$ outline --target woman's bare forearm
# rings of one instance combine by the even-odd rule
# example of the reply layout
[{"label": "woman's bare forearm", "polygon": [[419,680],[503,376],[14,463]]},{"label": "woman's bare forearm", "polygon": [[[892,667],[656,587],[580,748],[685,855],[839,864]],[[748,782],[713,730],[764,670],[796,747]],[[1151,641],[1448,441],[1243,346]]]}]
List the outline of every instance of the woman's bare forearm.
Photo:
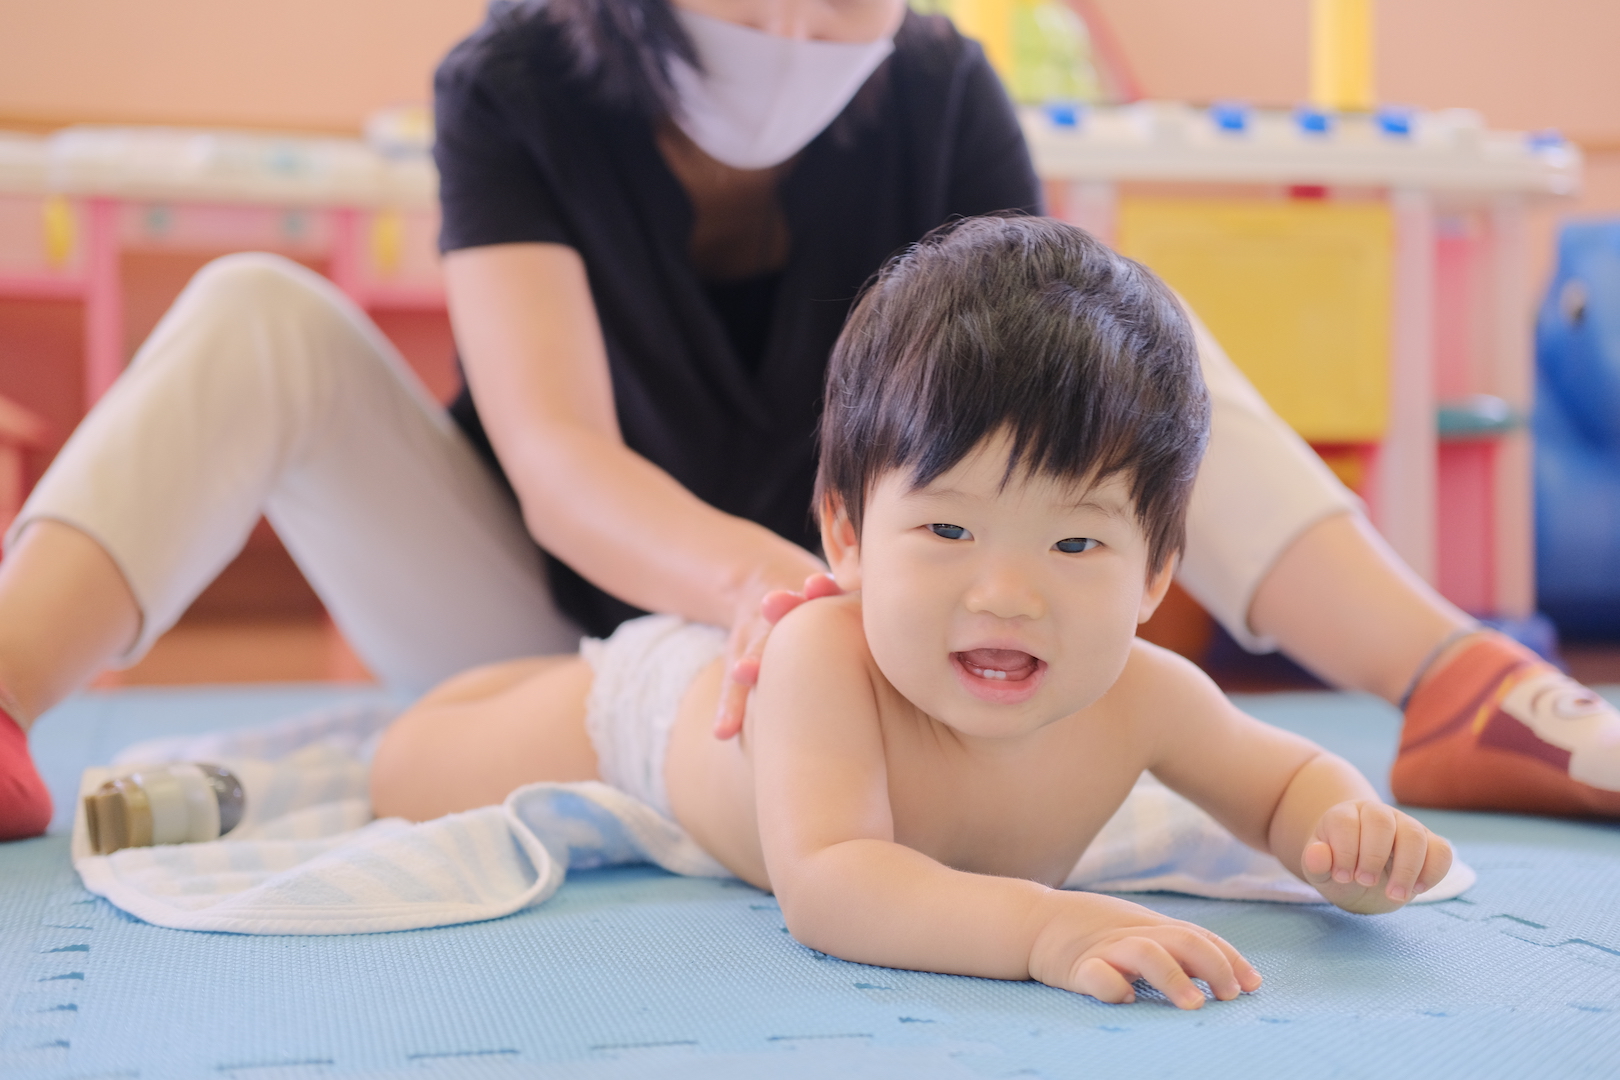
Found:
[{"label": "woman's bare forearm", "polygon": [[732,623],[740,597],[772,587],[796,586],[823,566],[814,556],[758,524],[721,512],[694,496],[662,470],[620,443],[588,430],[559,426],[543,432],[522,432],[512,439],[501,458],[520,498],[527,527],[535,540],[588,580],[625,601],[646,610],[677,613],[694,620],[724,626]]},{"label": "woman's bare forearm", "polygon": [[739,601],[772,587],[797,586],[821,565],[811,554],[760,526],[709,506],[656,466],[624,445],[617,425],[605,349],[582,262],[572,249],[556,244],[512,244],[452,252],[445,261],[451,313],[469,384],[491,441],[520,500],[528,530],[541,545],[598,586],[634,605],[722,625],[733,622]]}]

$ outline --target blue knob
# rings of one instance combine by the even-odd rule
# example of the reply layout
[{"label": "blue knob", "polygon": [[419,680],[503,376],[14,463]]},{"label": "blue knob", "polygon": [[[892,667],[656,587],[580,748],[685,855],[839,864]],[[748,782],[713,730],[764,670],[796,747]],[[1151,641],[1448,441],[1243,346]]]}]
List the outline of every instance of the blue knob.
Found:
[{"label": "blue knob", "polygon": [[1084,116],[1085,104],[1078,102],[1057,101],[1047,103],[1044,107],[1045,114],[1052,125],[1059,128],[1076,129],[1080,127]]},{"label": "blue knob", "polygon": [[1376,112],[1376,121],[1380,130],[1386,135],[1397,137],[1408,137],[1412,134],[1413,122],[1413,115],[1410,109],[1399,107],[1385,107]]},{"label": "blue knob", "polygon": [[1218,129],[1226,132],[1239,133],[1245,132],[1250,125],[1251,109],[1245,102],[1218,102],[1210,106],[1209,112],[1212,119]]},{"label": "blue knob", "polygon": [[1301,131],[1313,135],[1325,135],[1331,132],[1334,121],[1333,115],[1324,110],[1309,106],[1301,106],[1295,110],[1294,118]]}]

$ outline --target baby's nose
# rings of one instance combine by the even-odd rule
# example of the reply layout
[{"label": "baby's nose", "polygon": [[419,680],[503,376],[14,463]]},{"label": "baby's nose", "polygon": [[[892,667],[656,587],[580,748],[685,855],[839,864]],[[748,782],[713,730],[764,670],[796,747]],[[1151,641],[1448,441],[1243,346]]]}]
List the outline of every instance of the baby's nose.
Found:
[{"label": "baby's nose", "polygon": [[964,598],[965,606],[973,614],[985,614],[1005,619],[1036,619],[1044,616],[1046,609],[1044,598],[1031,576],[1015,564],[1003,563],[991,566],[974,583]]}]

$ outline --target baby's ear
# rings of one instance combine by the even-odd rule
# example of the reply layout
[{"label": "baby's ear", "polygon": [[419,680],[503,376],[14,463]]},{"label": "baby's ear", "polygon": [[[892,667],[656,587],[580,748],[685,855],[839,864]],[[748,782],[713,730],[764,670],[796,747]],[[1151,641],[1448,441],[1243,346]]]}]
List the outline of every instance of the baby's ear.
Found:
[{"label": "baby's ear", "polygon": [[860,589],[860,565],[859,538],[841,500],[829,494],[824,500],[820,509],[820,528],[823,552],[835,580],[843,591],[852,592]]},{"label": "baby's ear", "polygon": [[1178,560],[1178,556],[1173,555],[1166,559],[1160,570],[1149,579],[1141,601],[1138,620],[1139,624],[1146,623],[1154,614],[1168,592]]}]

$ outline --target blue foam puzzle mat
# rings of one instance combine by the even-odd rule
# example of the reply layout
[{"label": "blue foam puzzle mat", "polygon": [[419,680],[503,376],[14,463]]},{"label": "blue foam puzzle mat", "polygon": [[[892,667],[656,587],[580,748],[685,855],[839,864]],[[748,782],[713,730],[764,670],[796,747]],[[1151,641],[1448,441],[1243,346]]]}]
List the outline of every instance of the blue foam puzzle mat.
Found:
[{"label": "blue foam puzzle mat", "polygon": [[[304,1080],[315,1078],[692,1078],[1243,1077],[1612,1077],[1620,1075],[1620,825],[1422,811],[1421,818],[1454,839],[1481,879],[1462,899],[1366,919],[1323,907],[1217,902],[1161,894],[1136,898],[1159,910],[1207,925],[1239,946],[1267,977],[1259,993],[1185,1014],[1150,996],[1134,1006],[1109,1006],[1041,986],[873,968],[832,959],[798,945],[786,934],[773,899],[739,883],[677,878],[647,867],[576,874],[546,905],[494,922],[421,931],[331,938],[256,937],[163,930],[130,918],[78,886],[63,833],[0,847],[0,1076],[17,1080],[109,1077]],[[78,771],[137,739],[257,723],[369,691],[309,687],[115,692],[77,696],[37,725],[34,745],[65,822]],[[1250,712],[1323,742],[1381,781],[1394,749],[1399,717],[1380,701],[1338,693],[1243,697]]]}]

